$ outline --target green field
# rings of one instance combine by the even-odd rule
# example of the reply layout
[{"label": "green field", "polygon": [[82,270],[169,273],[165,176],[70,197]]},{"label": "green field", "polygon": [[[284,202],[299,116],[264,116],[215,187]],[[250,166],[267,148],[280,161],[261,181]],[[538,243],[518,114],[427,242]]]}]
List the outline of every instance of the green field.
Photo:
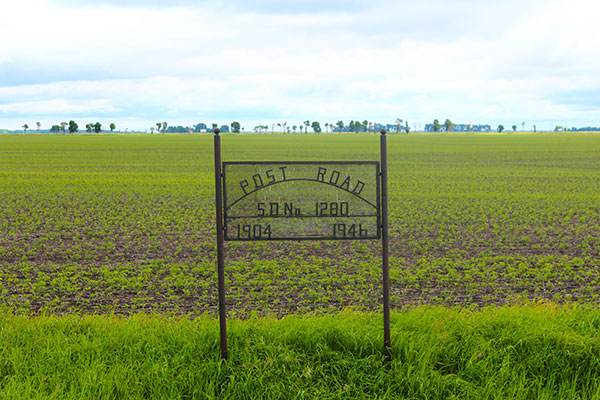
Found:
[{"label": "green field", "polygon": [[[0,298],[3,304],[21,310],[81,313],[148,311],[202,314],[216,310],[214,211],[214,179],[211,135],[83,136],[34,136],[0,136]],[[421,304],[466,305],[489,305],[541,299],[598,303],[600,291],[600,134],[415,135],[389,136],[390,264],[393,308]],[[249,313],[274,314],[345,309],[378,310],[380,306],[380,245],[379,241],[330,242],[226,243],[228,307],[236,315]],[[224,135],[223,160],[378,160],[379,140],[375,135]]]},{"label": "green field", "polygon": [[[218,364],[214,179],[211,135],[0,135],[0,398],[345,398],[599,398],[600,219],[600,134],[417,134],[389,136],[390,266],[394,362],[384,368],[381,345],[381,246],[379,241],[282,242],[226,243],[226,279],[233,361],[224,366]],[[378,160],[379,139],[374,135],[223,135],[223,160]]]}]

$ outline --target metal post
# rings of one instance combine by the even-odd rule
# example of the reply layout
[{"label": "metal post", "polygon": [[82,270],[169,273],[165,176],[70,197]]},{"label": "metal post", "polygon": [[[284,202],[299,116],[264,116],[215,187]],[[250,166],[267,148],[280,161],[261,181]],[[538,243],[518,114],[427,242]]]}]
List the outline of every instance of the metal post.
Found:
[{"label": "metal post", "polygon": [[388,234],[388,208],[387,151],[386,130],[382,128],[380,138],[380,153],[381,175],[381,199],[382,237],[382,259],[383,281],[383,302],[384,336],[384,352],[387,361],[391,361],[390,316],[390,294],[389,271],[389,257]]},{"label": "metal post", "polygon": [[224,361],[228,358],[227,349],[226,316],[225,291],[224,258],[224,242],[223,219],[222,184],[221,158],[220,133],[220,129],[214,128],[214,150],[215,172],[215,188],[216,192],[215,196],[216,208],[217,253],[218,271],[218,298],[219,308],[220,330],[220,340],[221,356]]}]

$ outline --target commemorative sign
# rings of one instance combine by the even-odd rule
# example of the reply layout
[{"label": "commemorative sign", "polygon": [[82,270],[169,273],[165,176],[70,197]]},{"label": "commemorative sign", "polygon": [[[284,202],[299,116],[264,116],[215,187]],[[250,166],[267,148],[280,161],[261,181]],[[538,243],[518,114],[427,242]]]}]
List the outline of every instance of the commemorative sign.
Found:
[{"label": "commemorative sign", "polygon": [[223,162],[224,228],[225,240],[234,241],[271,240],[380,239],[379,174],[379,162]]},{"label": "commemorative sign", "polygon": [[356,240],[381,239],[384,339],[385,358],[390,361],[390,300],[387,211],[387,146],[385,129],[380,132],[380,161],[280,161],[222,162],[219,130],[215,129],[214,143],[218,294],[221,356],[224,361],[228,358],[227,348],[225,282],[225,241],[323,240]]}]

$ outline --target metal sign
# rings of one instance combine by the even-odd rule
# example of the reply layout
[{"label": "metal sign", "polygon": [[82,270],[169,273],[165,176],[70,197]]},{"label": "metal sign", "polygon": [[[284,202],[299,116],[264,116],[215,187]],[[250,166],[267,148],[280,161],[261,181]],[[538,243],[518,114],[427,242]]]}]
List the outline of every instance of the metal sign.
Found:
[{"label": "metal sign", "polygon": [[379,162],[223,162],[224,222],[224,238],[229,241],[280,240],[331,240],[377,239],[381,238],[379,195]]},{"label": "metal sign", "polygon": [[380,132],[380,162],[221,162],[221,146],[219,130],[215,128],[214,145],[218,292],[221,358],[228,359],[225,288],[225,261],[224,240],[264,240],[381,239],[382,246],[383,326],[384,351],[387,360],[391,360],[390,317],[390,301],[388,237],[387,170],[387,143],[385,129]]}]

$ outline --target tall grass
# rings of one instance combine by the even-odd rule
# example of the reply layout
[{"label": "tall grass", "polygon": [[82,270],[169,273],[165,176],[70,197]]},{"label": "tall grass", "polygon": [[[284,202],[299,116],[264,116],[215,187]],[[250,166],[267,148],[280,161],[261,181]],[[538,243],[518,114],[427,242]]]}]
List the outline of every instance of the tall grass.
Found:
[{"label": "tall grass", "polygon": [[150,398],[205,399],[211,398],[236,399],[338,398],[485,399],[504,398],[527,399],[600,399],[600,310],[582,306],[558,306],[550,304],[535,304],[518,307],[491,307],[476,311],[456,308],[420,307],[392,314],[393,361],[387,365],[383,359],[381,315],[347,312],[331,315],[233,320],[229,323],[230,360],[222,364],[219,359],[218,324],[214,319],[203,317],[195,319],[139,314],[127,318],[114,316],[21,316],[5,310],[0,313],[0,399],[146,399]]}]

